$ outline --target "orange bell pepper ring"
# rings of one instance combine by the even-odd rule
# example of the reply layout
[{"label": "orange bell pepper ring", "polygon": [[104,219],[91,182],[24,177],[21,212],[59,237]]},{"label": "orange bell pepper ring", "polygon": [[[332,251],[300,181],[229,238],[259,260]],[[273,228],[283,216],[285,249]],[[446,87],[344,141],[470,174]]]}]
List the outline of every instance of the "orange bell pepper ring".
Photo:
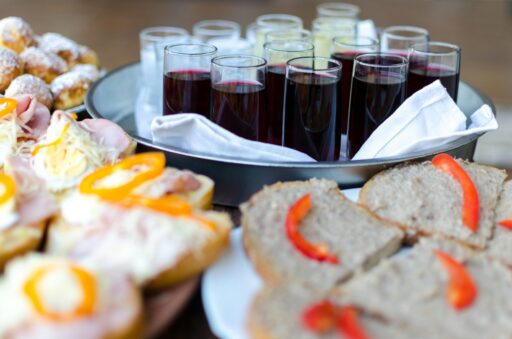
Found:
[{"label": "orange bell pepper ring", "polygon": [[[143,183],[159,176],[163,171],[165,167],[165,157],[163,153],[159,152],[150,152],[148,153],[142,153],[131,156],[124,159],[120,162],[116,164],[103,167],[87,175],[81,182],[79,188],[80,192],[86,194],[93,194],[97,195],[101,198],[108,200],[120,201],[134,189]],[[131,169],[137,166],[146,166],[148,168],[136,173],[130,181],[114,187],[96,187],[98,182],[116,172],[114,171]]]},{"label": "orange bell pepper ring", "polygon": [[444,153],[435,156],[432,161],[433,165],[437,168],[452,176],[459,184],[462,190],[463,194],[462,219],[463,223],[473,232],[477,231],[480,218],[480,204],[478,192],[474,183],[471,178],[463,168],[449,155]]},{"label": "orange bell pepper ring", "polygon": [[25,283],[24,288],[25,293],[36,311],[39,315],[49,320],[56,321],[69,321],[77,318],[91,315],[94,311],[97,297],[96,284],[95,278],[92,274],[80,267],[73,265],[64,265],[76,278],[79,284],[83,294],[82,301],[72,310],[65,312],[58,312],[47,309],[42,299],[38,290],[38,285],[45,276],[52,271],[61,267],[60,265],[47,265],[36,270]]},{"label": "orange bell pepper ring", "polygon": [[0,205],[7,202],[10,199],[15,195],[16,191],[16,186],[14,180],[10,176],[0,173],[0,187],[4,187],[0,190]]},{"label": "orange bell pepper ring", "polygon": [[311,207],[311,199],[310,194],[306,194],[294,203],[290,208],[286,217],[285,223],[286,233],[288,238],[295,248],[305,256],[312,259],[322,262],[327,262],[333,264],[338,264],[339,260],[335,255],[330,254],[326,246],[324,245],[313,244],[302,236],[299,231],[300,222],[308,213]]},{"label": "orange bell pepper ring", "polygon": [[358,312],[354,306],[345,306],[339,311],[339,315],[338,328],[340,333],[347,339],[368,339],[370,338],[361,325],[358,319]]},{"label": "orange bell pepper ring", "polygon": [[471,276],[462,263],[461,263],[448,254],[437,249],[434,253],[440,261],[443,266],[446,270],[449,276],[449,282],[447,288],[447,299],[454,309],[459,310],[463,309],[471,305],[477,297],[477,287]]},{"label": "orange bell pepper ring", "polygon": [[499,221],[499,223],[502,227],[512,230],[512,219],[505,219],[507,220],[503,220]]},{"label": "orange bell pepper ring", "polygon": [[329,300],[325,300],[313,305],[305,310],[302,315],[302,320],[303,324],[307,329],[316,333],[327,333],[335,328],[338,320],[338,310],[336,306],[332,304]]},{"label": "orange bell pepper ring", "polygon": [[0,117],[2,117],[6,115],[11,113],[16,112],[17,105],[17,101],[15,99],[9,98],[0,98]]}]

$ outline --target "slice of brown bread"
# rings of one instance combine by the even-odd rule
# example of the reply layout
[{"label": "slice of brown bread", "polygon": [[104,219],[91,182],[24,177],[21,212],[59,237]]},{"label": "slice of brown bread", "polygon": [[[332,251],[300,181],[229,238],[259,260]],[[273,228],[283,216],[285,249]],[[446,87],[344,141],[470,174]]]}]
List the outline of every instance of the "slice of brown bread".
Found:
[{"label": "slice of brown bread", "polygon": [[379,173],[364,185],[360,193],[359,201],[377,215],[382,218],[394,222],[405,230],[409,241],[414,241],[418,236],[427,235],[441,235],[463,243],[474,248],[484,249],[491,236],[494,226],[494,211],[502,185],[506,177],[506,172],[489,166],[457,160],[470,176],[477,187],[480,203],[480,220],[477,232],[473,233],[462,222],[462,205],[463,197],[462,190],[459,184],[453,177],[434,167],[431,162],[426,162],[396,167]]},{"label": "slice of brown bread", "polygon": [[489,243],[489,246],[487,252],[490,256],[503,262],[509,266],[512,266],[512,230],[511,230],[499,225],[499,221],[507,219],[512,219],[512,181],[507,181],[503,187],[496,210],[495,216],[496,226],[493,237]]},{"label": "slice of brown bread", "polygon": [[[311,306],[326,299],[325,294],[293,284],[281,285],[266,285],[254,299],[246,320],[247,329],[251,338],[256,339],[295,339],[330,338],[337,339],[341,336],[335,329],[323,334],[313,332],[306,327],[303,322],[303,313]],[[401,339],[413,338],[412,333],[403,326],[396,326],[381,319],[360,312],[357,319],[370,338],[378,338]],[[336,302],[336,306],[342,306],[344,302]]]},{"label": "slice of brown bread", "polygon": [[[401,245],[403,234],[400,230],[376,218],[365,209],[349,200],[340,192],[336,183],[332,181],[312,179],[308,181],[279,183],[266,187],[241,206],[244,244],[249,257],[264,280],[269,282],[286,281],[290,280],[308,285],[316,289],[327,289],[349,278],[354,271],[371,267],[381,259],[397,251]],[[312,208],[300,224],[300,233],[309,241],[315,244],[325,244],[331,253],[339,258],[340,264],[323,263],[306,257],[294,247],[286,235],[285,220],[290,206],[307,193],[311,193]]]},{"label": "slice of brown bread", "polygon": [[[354,278],[337,290],[342,296],[366,312],[377,315],[394,323],[405,324],[420,334],[443,338],[509,338],[512,333],[512,288],[512,272],[499,262],[491,259],[481,253],[473,252],[455,242],[424,239],[406,254],[393,256],[370,271]],[[448,274],[434,253],[434,249],[440,249],[450,254],[462,262],[477,286],[477,297],[471,305],[459,311],[455,310],[446,300]]]}]

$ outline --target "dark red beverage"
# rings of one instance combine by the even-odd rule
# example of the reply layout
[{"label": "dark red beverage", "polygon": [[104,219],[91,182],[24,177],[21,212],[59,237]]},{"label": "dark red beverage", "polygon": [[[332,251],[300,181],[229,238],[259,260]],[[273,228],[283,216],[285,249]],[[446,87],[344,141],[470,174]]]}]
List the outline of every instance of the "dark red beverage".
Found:
[{"label": "dark red beverage", "polygon": [[267,117],[268,121],[265,141],[277,145],[282,145],[283,112],[284,102],[284,95],[286,75],[286,65],[274,65],[272,66],[268,66],[267,71]]},{"label": "dark red beverage", "polygon": [[405,80],[393,75],[383,76],[371,75],[364,78],[354,77],[352,84],[352,95],[349,119],[347,149],[347,155],[350,160],[353,157],[376,128],[394,112],[402,103],[405,99],[406,95],[406,84]]},{"label": "dark red beverage", "polygon": [[445,66],[437,65],[420,65],[411,63],[408,75],[408,82],[407,95],[410,96],[427,85],[439,79],[444,87],[446,88],[448,93],[455,102],[457,100],[459,79],[459,73],[452,69]]},{"label": "dark red beverage", "polygon": [[166,115],[177,113],[197,113],[209,118],[210,114],[210,71],[192,69],[190,70],[174,71],[164,74],[164,94],[163,113]]},{"label": "dark red beverage", "polygon": [[284,145],[305,153],[319,161],[335,161],[339,159],[340,153],[341,131],[341,118],[339,110],[338,93],[339,79],[324,75],[297,73],[291,79],[287,79],[284,127]]},{"label": "dark red beverage", "polygon": [[254,82],[236,81],[216,83],[212,89],[212,109],[211,120],[228,130],[241,137],[252,140],[264,140],[266,128],[266,108],[265,87],[259,83]]},{"label": "dark red beverage", "polygon": [[348,117],[350,97],[350,92],[353,66],[355,57],[360,53],[356,51],[349,51],[345,52],[340,52],[332,54],[332,58],[337,60],[342,63],[342,73],[341,84],[339,94],[341,102],[341,129],[343,134],[347,134]]}]

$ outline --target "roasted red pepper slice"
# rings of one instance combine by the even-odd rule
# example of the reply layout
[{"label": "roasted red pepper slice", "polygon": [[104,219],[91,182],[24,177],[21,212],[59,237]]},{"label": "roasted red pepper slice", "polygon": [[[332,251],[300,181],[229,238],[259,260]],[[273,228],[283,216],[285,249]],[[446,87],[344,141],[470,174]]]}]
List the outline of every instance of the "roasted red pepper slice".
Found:
[{"label": "roasted red pepper slice", "polygon": [[447,301],[457,310],[461,310],[471,305],[474,301],[477,295],[477,287],[471,276],[462,263],[461,263],[448,254],[436,249],[435,254],[449,274],[449,282],[447,288]]},{"label": "roasted red pepper slice", "polygon": [[358,320],[358,312],[354,306],[346,306],[341,308],[339,312],[338,328],[341,334],[347,339],[369,339],[369,337],[361,325]]},{"label": "roasted red pepper slice", "polygon": [[310,330],[316,333],[325,333],[329,331],[334,329],[338,320],[338,310],[336,306],[332,304],[329,300],[325,300],[313,305],[304,311],[302,315],[302,320],[305,327]]},{"label": "roasted red pepper slice", "polygon": [[507,220],[503,220],[498,223],[501,225],[501,226],[506,228],[512,230],[512,219],[505,219]]},{"label": "roasted red pepper slice", "polygon": [[287,215],[285,223],[287,237],[296,249],[301,252],[304,256],[322,262],[328,262],[334,264],[340,263],[337,257],[329,253],[326,245],[312,244],[300,234],[299,229],[300,222],[308,213],[311,207],[311,199],[310,194],[306,194],[296,201],[290,208]]},{"label": "roasted red pepper slice", "polygon": [[462,221],[472,232],[476,232],[480,218],[480,203],[477,189],[471,178],[463,168],[449,155],[444,153],[438,155],[433,158],[432,162],[435,167],[451,175],[459,184],[463,192],[463,200]]}]

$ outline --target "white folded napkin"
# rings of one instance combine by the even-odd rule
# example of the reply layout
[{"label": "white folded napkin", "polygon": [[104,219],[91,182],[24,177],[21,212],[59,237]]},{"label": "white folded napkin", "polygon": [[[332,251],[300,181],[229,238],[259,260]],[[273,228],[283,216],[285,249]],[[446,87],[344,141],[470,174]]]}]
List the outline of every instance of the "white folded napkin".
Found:
[{"label": "white folded napkin", "polygon": [[230,132],[209,120],[202,115],[191,113],[176,114],[154,118],[151,124],[151,129],[153,141],[167,145],[184,149],[191,152],[198,153],[209,154],[217,156],[232,157],[246,160],[259,161],[294,162],[314,162],[315,160],[304,153],[288,148],[280,146],[248,140],[240,137]]},{"label": "white folded napkin", "polygon": [[439,80],[425,87],[411,96],[386,120],[375,130],[354,157],[355,160],[390,157],[403,155],[448,143],[463,136],[494,130],[498,128],[498,124],[489,105],[484,105],[471,115],[469,124],[465,115],[451,98]]}]

